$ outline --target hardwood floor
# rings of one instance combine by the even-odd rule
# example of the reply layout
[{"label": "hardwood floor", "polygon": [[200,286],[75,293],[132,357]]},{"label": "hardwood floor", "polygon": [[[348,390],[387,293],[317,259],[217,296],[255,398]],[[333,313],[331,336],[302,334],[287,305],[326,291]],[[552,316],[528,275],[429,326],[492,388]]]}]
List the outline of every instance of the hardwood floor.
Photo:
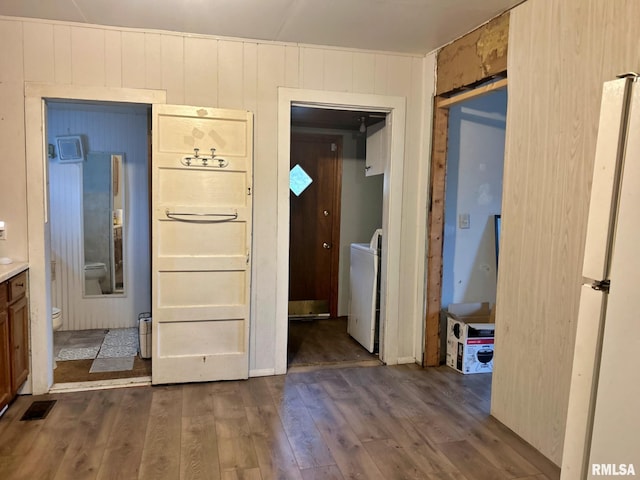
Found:
[{"label": "hardwood floor", "polygon": [[298,320],[289,320],[288,343],[288,367],[302,367],[316,365],[332,365],[349,363],[360,364],[370,364],[374,365],[380,363],[377,354],[371,354],[347,333],[347,317],[339,317],[335,318],[329,318]]},{"label": "hardwood floor", "polygon": [[[140,387],[38,396],[20,396],[0,420],[0,478],[5,479],[251,479],[318,480],[341,479],[442,479],[493,480],[504,479],[551,480],[560,478],[558,468],[488,415],[490,378],[489,374],[464,376],[447,367],[423,369],[415,365],[323,369],[238,381],[156,387]],[[55,406],[44,420],[19,421],[32,400],[57,399]]]}]

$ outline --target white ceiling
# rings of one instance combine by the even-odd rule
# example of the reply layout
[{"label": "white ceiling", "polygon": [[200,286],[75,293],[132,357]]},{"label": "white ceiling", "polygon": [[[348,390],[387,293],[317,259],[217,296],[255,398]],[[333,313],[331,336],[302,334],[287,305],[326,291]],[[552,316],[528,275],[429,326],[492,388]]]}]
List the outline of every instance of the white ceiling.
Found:
[{"label": "white ceiling", "polygon": [[369,49],[374,50],[425,54],[444,45],[524,0],[0,0],[0,15],[40,18],[114,26],[175,31],[209,35]]}]

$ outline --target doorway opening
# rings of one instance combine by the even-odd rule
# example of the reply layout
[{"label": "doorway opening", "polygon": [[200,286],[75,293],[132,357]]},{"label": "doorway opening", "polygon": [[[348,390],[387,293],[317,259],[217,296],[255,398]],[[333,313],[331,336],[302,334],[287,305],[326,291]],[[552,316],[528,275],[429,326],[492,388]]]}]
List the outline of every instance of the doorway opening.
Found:
[{"label": "doorway opening", "polygon": [[380,280],[380,323],[379,356],[381,361],[388,364],[397,364],[399,360],[398,324],[400,269],[400,252],[402,197],[402,184],[404,165],[404,151],[406,99],[402,97],[295,89],[280,87],[278,97],[278,219],[276,256],[277,270],[276,283],[275,374],[287,373],[289,266],[290,192],[291,106],[300,106],[335,110],[383,112],[388,116],[389,136],[387,161],[376,166],[383,171],[382,237],[381,243]]},{"label": "doorway opening", "polygon": [[[434,140],[434,152],[432,178],[433,199],[430,218],[431,232],[431,254],[429,258],[429,279],[437,279],[431,286],[427,324],[425,356],[430,367],[443,363],[465,374],[478,374],[478,381],[489,400],[491,390],[494,353],[493,338],[495,334],[494,321],[498,265],[499,219],[501,214],[507,103],[507,79],[499,79],[449,98],[436,97]],[[477,338],[467,342],[460,320],[474,324],[476,332],[482,332],[483,339]],[[434,254],[438,246],[435,241],[436,220],[440,222],[441,248],[439,255]],[[439,260],[439,273],[434,268],[435,260]]]},{"label": "doorway opening", "polygon": [[[386,112],[377,112],[316,108],[305,106],[291,106],[289,266],[289,285],[287,363],[289,368],[351,363],[360,365],[379,364],[378,344],[363,346],[353,330],[354,315],[352,310],[353,296],[363,288],[352,284],[367,280],[353,276],[351,261],[352,244],[368,245],[374,233],[382,228],[383,196],[383,174],[367,175],[367,139],[385,123]],[[374,307],[370,310],[371,328],[377,333],[379,326],[379,310]],[[379,302],[378,288],[370,300]],[[376,262],[375,271],[380,272]],[[379,285],[377,275],[374,281]]]},{"label": "doorway opening", "polygon": [[147,377],[151,376],[151,359],[142,357],[137,318],[150,313],[151,301],[150,277],[149,178],[150,105],[68,100],[46,100],[46,127],[50,240],[52,314],[54,318],[53,327],[54,389],[66,384]]}]

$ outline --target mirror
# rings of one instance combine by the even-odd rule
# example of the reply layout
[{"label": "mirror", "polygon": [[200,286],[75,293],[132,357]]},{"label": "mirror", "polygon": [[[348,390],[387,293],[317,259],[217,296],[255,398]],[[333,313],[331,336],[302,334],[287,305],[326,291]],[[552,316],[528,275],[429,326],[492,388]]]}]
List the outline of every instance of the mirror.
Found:
[{"label": "mirror", "polygon": [[124,158],[123,154],[93,152],[87,154],[83,167],[83,220],[84,254],[84,296],[91,296],[121,294],[125,294],[124,275],[124,258],[123,239],[125,199],[124,184]]}]

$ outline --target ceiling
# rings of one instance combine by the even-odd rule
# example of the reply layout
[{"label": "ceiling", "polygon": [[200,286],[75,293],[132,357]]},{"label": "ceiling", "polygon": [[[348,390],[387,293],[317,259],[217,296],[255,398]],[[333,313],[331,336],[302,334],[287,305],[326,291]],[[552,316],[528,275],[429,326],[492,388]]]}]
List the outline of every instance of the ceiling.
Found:
[{"label": "ceiling", "polygon": [[0,0],[0,15],[38,18],[95,24],[264,40],[422,54],[435,50],[524,0]]}]

